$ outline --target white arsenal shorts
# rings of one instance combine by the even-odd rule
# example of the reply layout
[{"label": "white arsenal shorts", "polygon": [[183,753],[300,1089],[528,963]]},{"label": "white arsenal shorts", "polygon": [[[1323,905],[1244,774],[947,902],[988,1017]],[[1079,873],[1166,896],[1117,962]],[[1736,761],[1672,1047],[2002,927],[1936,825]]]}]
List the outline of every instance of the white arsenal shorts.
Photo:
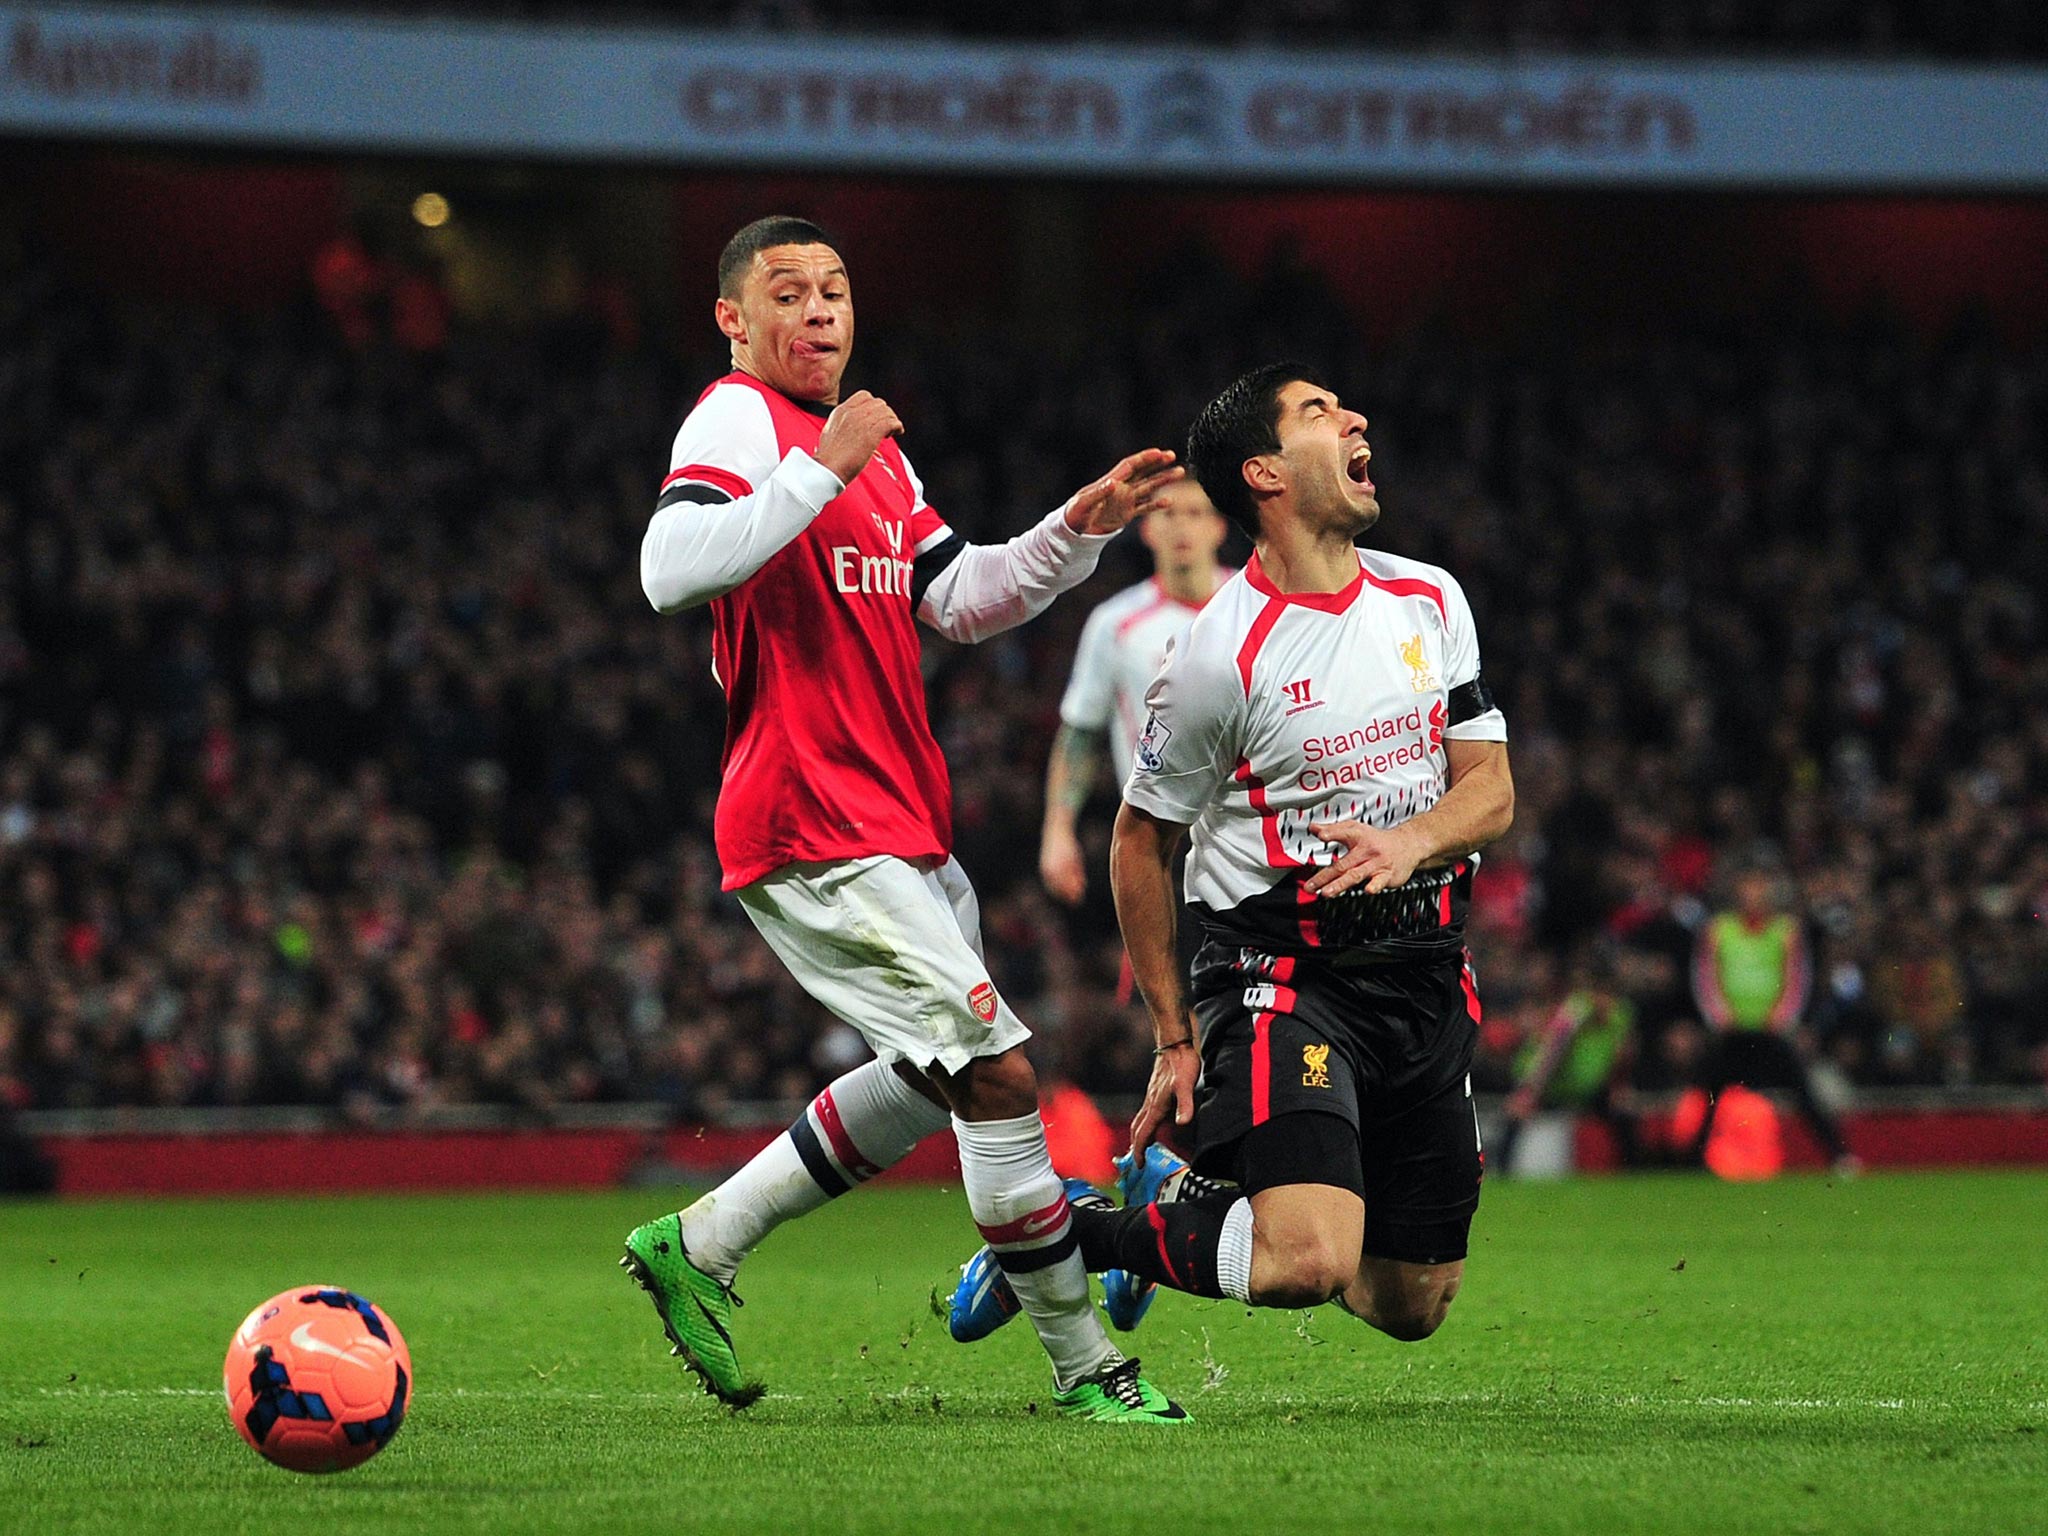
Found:
[{"label": "white arsenal shorts", "polygon": [[983,961],[977,897],[956,859],[928,872],[892,855],[874,855],[854,860],[789,864],[734,893],[762,935],[806,992],[862,1034],[879,1058],[958,1072],[972,1059],[999,1055],[1029,1038],[1028,1030],[997,993]]}]

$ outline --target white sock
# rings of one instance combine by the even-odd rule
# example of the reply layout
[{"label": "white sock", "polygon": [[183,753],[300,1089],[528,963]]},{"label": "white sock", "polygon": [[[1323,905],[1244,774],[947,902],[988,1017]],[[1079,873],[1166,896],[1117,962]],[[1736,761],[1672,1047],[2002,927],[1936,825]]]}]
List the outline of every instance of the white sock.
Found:
[{"label": "white sock", "polygon": [[875,1059],[843,1075],[821,1093],[795,1122],[734,1175],[681,1213],[682,1241],[693,1263],[729,1286],[742,1260],[777,1225],[818,1208],[901,1159],[917,1142],[947,1124],[948,1113],[909,1085],[891,1066]]},{"label": "white sock", "polygon": [[971,1214],[997,1259],[1051,1359],[1057,1389],[1064,1391],[1122,1361],[1095,1313],[1066,1198],[1051,1161],[1040,1116],[1033,1114],[1007,1120],[978,1122],[953,1121]]},{"label": "white sock", "polygon": [[1218,1288],[1227,1297],[1249,1304],[1253,1245],[1253,1211],[1248,1199],[1240,1198],[1226,1210],[1218,1240],[1216,1267]]}]

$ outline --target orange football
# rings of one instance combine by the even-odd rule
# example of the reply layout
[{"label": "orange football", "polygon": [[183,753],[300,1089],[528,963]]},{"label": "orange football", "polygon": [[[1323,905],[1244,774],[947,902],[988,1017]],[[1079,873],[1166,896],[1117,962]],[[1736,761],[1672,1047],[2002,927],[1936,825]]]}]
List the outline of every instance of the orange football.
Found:
[{"label": "orange football", "polygon": [[308,1286],[282,1292],[255,1308],[232,1337],[225,1359],[224,1384],[230,1417],[246,1442],[267,1460],[297,1472],[319,1473],[343,1470],[365,1462],[391,1440],[404,1420],[412,1385],[412,1365],[405,1341],[388,1315],[362,1296],[335,1286]]}]

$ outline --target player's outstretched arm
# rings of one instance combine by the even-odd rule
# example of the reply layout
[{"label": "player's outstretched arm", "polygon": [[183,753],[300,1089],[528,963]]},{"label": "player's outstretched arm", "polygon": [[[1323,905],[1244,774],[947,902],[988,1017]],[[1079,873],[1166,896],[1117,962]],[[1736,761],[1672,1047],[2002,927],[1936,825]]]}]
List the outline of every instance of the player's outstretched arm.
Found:
[{"label": "player's outstretched arm", "polygon": [[1058,594],[1080,584],[1092,573],[1106,543],[1128,523],[1162,505],[1162,492],[1184,473],[1168,449],[1146,449],[1123,460],[1106,475],[1077,491],[1066,504],[1017,537],[999,545],[962,545],[925,589],[917,610],[920,619],[950,640],[973,643],[1021,624],[1044,610]]},{"label": "player's outstretched arm", "polygon": [[1151,1015],[1155,1041],[1154,1066],[1142,1106],[1132,1124],[1132,1151],[1139,1154],[1170,1115],[1175,1125],[1187,1125],[1193,1117],[1193,1095],[1200,1068],[1195,1020],[1185,1001],[1175,944],[1177,911],[1172,870],[1172,857],[1186,829],[1125,803],[1119,813],[1112,840],[1111,879],[1117,914],[1136,983]]},{"label": "player's outstretched arm", "polygon": [[1346,849],[1338,859],[1305,881],[1306,889],[1321,897],[1337,896],[1360,885],[1371,895],[1407,882],[1417,868],[1461,859],[1506,833],[1513,820],[1514,794],[1505,742],[1452,739],[1446,742],[1450,786],[1432,810],[1391,828],[1375,828],[1353,820],[1311,824],[1312,833]]}]

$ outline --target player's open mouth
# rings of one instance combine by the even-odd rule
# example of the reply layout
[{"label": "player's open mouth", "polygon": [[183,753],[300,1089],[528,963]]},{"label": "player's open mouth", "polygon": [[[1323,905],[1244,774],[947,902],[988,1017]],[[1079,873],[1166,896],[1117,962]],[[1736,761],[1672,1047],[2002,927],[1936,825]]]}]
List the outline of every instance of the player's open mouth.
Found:
[{"label": "player's open mouth", "polygon": [[799,357],[814,358],[833,355],[839,350],[835,343],[804,340],[796,342],[792,349]]},{"label": "player's open mouth", "polygon": [[1346,465],[1346,473],[1352,481],[1368,490],[1373,489],[1368,473],[1368,466],[1371,455],[1368,447],[1361,445],[1352,455]]}]

